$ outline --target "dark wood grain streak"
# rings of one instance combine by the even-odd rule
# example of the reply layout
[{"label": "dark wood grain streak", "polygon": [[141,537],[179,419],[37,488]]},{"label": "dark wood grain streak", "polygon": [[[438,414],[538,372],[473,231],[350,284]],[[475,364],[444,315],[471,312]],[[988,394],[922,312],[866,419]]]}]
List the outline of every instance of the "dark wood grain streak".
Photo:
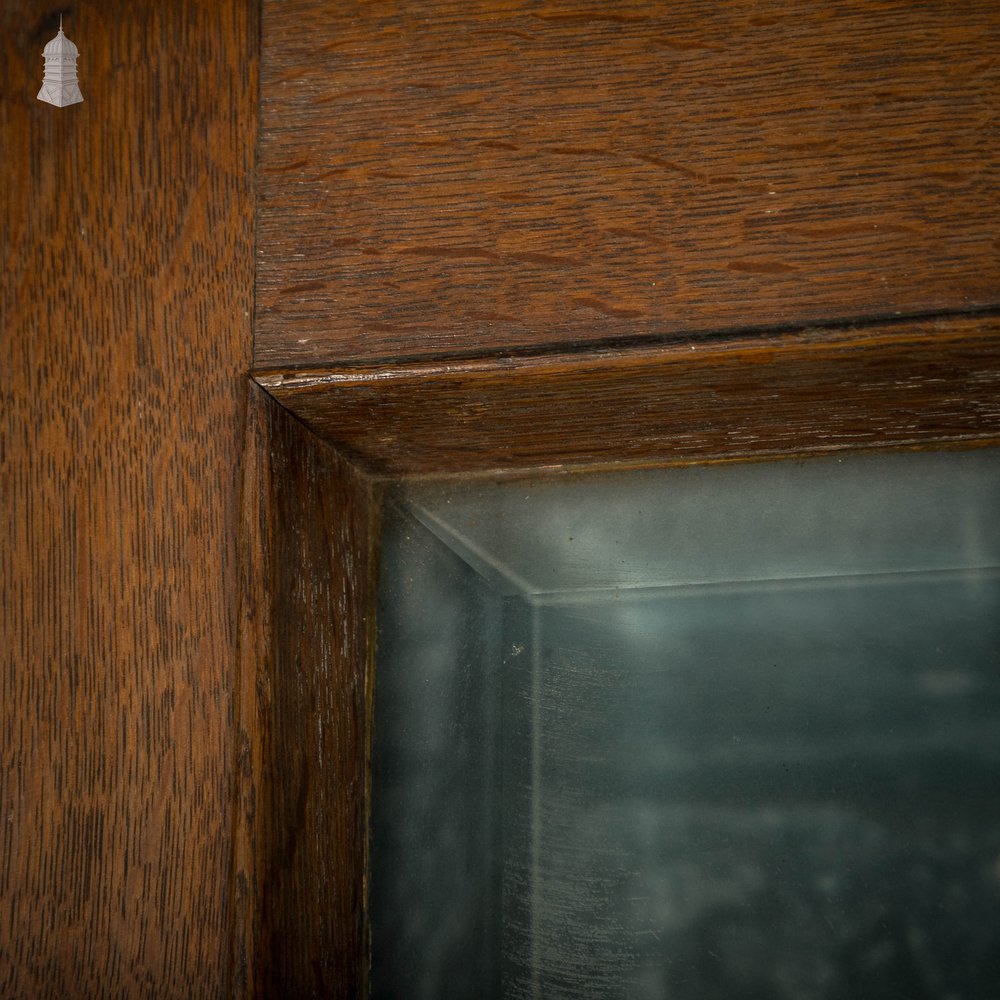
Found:
[{"label": "dark wood grain streak", "polygon": [[319,4],[313,0],[265,0],[255,364],[271,369],[475,354],[672,335],[968,310],[1000,302],[1000,149],[993,134],[1000,93],[1000,6],[980,0],[790,0],[781,4],[583,0],[517,3],[483,0]]},{"label": "dark wood grain streak", "polygon": [[10,0],[0,8],[0,268],[0,825],[0,995],[6,998],[225,997],[232,995],[234,683],[238,630],[240,482],[250,344],[257,23],[253,5],[238,2],[87,0],[67,6],[66,33],[79,45],[83,104],[61,110],[37,101],[44,43],[55,34],[58,18],[40,4]]},{"label": "dark wood grain streak", "polygon": [[264,499],[271,625],[268,664],[247,701],[256,701],[263,731],[257,802],[259,848],[253,853],[259,873],[260,915],[256,930],[254,986],[258,996],[352,998],[365,995],[368,965],[366,893],[369,754],[376,558],[377,502],[373,486],[282,408],[260,394],[266,425],[267,463],[258,495]]},{"label": "dark wood grain streak", "polygon": [[350,368],[260,376],[261,383],[313,429],[369,471],[378,474],[426,474],[599,464],[642,464],[956,442],[979,442],[1000,436],[1000,319],[993,317],[868,326],[854,330],[807,330],[794,335],[633,350],[360,369]]},{"label": "dark wood grain streak", "polygon": [[270,561],[275,548],[273,509],[274,481],[272,476],[270,414],[277,405],[254,385],[249,392],[241,487],[239,646],[235,686],[234,737],[235,743],[233,841],[232,995],[250,1000],[267,996],[264,980],[268,967],[264,932],[263,889],[275,840],[270,805],[272,773],[271,715],[273,706],[271,683],[274,671],[272,575]]}]

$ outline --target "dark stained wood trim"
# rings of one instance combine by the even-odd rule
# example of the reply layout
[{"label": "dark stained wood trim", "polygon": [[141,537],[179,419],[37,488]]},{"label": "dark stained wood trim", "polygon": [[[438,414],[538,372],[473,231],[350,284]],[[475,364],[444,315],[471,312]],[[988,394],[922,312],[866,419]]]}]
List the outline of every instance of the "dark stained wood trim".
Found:
[{"label": "dark stained wood trim", "polygon": [[274,547],[272,505],[274,487],[270,455],[269,412],[278,406],[258,389],[249,391],[241,487],[240,582],[238,628],[239,654],[235,681],[234,712],[235,741],[233,839],[233,932],[232,939],[233,997],[249,1000],[267,996],[257,975],[262,964],[262,884],[266,874],[273,836],[268,806],[269,789],[266,782],[274,779],[269,764],[272,758],[271,729],[273,659],[271,641],[273,626],[270,557]]},{"label": "dark stained wood trim", "polygon": [[245,615],[247,643],[240,683],[238,837],[241,863],[236,866],[237,889],[256,901],[237,929],[237,968],[247,968],[247,995],[346,998],[366,995],[368,964],[367,885],[368,799],[378,500],[378,489],[270,398],[257,390],[249,423],[248,450],[254,455],[245,489],[248,563],[258,565],[263,583],[256,595],[267,607]]},{"label": "dark stained wood trim", "polygon": [[257,381],[319,435],[373,475],[419,475],[535,468],[557,469],[606,464],[633,465],[831,452],[844,449],[922,446],[933,443],[980,443],[1000,436],[1000,317],[983,316],[883,324],[843,330],[808,330],[772,337],[613,351],[483,360],[258,374]]}]

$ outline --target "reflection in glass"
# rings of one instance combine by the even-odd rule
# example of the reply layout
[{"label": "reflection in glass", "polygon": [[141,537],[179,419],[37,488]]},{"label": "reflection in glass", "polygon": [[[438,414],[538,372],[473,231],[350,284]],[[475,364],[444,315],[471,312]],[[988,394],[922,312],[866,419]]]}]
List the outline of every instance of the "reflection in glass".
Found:
[{"label": "reflection in glass", "polygon": [[978,451],[653,471],[626,475],[405,487],[392,501],[384,539],[373,757],[372,877],[373,995],[387,997],[774,998],[983,998],[995,996],[1000,974],[1000,465],[996,452]]}]

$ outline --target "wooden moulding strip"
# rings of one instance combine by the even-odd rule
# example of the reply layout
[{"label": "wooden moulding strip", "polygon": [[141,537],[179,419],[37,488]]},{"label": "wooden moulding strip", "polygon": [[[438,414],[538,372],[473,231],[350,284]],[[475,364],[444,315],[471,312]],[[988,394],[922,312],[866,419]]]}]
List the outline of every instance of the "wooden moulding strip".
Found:
[{"label": "wooden moulding strip", "polygon": [[378,488],[262,392],[251,397],[248,439],[244,556],[248,569],[241,628],[243,654],[237,688],[239,749],[236,782],[236,994],[249,997],[300,996],[338,998],[366,997],[368,968],[367,867],[376,556],[379,505]]},{"label": "wooden moulding strip", "polygon": [[846,329],[809,329],[774,336],[575,353],[256,373],[257,382],[319,435],[370,474],[385,476],[501,472],[545,468],[555,471],[606,465],[645,465],[832,452],[845,449],[988,443],[1000,437],[1000,316],[981,316],[881,323]]}]

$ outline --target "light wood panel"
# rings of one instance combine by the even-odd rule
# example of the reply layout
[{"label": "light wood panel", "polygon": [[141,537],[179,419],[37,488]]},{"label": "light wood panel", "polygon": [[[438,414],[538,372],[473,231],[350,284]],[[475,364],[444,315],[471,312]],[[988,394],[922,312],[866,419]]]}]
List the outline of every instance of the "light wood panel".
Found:
[{"label": "light wood panel", "polygon": [[265,0],[255,366],[264,370],[450,356],[479,356],[525,349],[780,328],[796,325],[960,312],[1000,302],[1000,244],[997,239],[1000,153],[993,132],[1000,91],[1000,6],[976,0],[914,4],[903,0],[788,0],[782,4],[581,0],[416,0],[382,3]]},{"label": "light wood panel", "polygon": [[78,46],[83,103],[61,110],[34,100],[42,78],[42,47],[56,32],[58,15],[34,3],[11,0],[0,9],[0,138],[3,190],[0,223],[0,730],[0,995],[7,997],[229,997],[233,923],[234,687],[237,657],[239,493],[249,359],[252,286],[252,195],[257,23],[253,6],[240,2],[86,0],[67,9],[65,32]]}]

